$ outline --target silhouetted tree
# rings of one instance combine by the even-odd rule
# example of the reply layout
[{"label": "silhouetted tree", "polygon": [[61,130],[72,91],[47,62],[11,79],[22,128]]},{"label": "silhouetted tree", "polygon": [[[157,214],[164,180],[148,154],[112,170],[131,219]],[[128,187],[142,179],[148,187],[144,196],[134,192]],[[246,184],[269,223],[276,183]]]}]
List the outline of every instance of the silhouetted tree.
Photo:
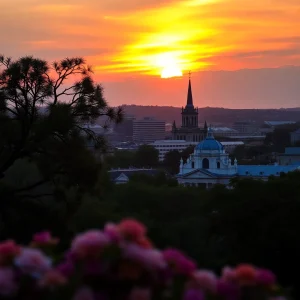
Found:
[{"label": "silhouetted tree", "polygon": [[174,150],[166,153],[163,163],[163,165],[170,173],[171,174],[177,174],[179,173],[179,169],[181,156],[179,152],[180,151]]},{"label": "silhouetted tree", "polygon": [[[103,96],[102,86],[93,82],[91,69],[82,58],[69,58],[50,64],[43,60],[27,56],[14,61],[0,55],[0,174],[3,178],[0,182],[1,212],[1,221],[6,223],[6,227],[11,229],[18,224],[26,223],[34,213],[36,221],[39,215],[42,220],[47,220],[46,214],[51,211],[53,214],[54,207],[49,208],[46,204],[49,200],[64,201],[66,210],[70,214],[76,209],[78,198],[87,191],[92,192],[99,172],[100,164],[86,147],[87,143],[91,143],[100,151],[104,151],[106,147],[105,139],[83,125],[85,121],[91,123],[100,117],[104,118],[104,129],[108,126],[110,122],[121,122],[123,114],[120,108],[113,109],[109,107]],[[21,164],[24,169],[23,176],[18,182],[13,176],[9,177]],[[35,230],[39,230],[37,223],[32,218],[31,223],[35,223]],[[71,190],[77,194],[74,198],[69,196]],[[66,204],[69,198],[73,199],[73,205]],[[66,221],[66,216],[62,216],[62,220]],[[76,83],[71,82],[77,78]]]},{"label": "silhouetted tree", "polygon": [[183,158],[183,161],[186,162],[188,158],[194,151],[195,146],[189,146],[180,153],[182,158]]},{"label": "silhouetted tree", "polygon": [[141,145],[138,149],[135,154],[135,166],[140,167],[157,167],[159,164],[159,153],[157,149],[150,145]]},{"label": "silhouetted tree", "polygon": [[135,151],[123,150],[115,150],[114,153],[106,157],[105,160],[106,163],[109,168],[127,168],[135,166]]}]

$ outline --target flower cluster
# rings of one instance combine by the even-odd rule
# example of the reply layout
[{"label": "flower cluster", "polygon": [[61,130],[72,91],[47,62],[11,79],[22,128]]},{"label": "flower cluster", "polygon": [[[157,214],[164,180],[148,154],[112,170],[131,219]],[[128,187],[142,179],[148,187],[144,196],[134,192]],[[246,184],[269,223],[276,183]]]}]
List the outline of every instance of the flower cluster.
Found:
[{"label": "flower cluster", "polygon": [[225,267],[220,276],[208,270],[198,270],[195,262],[177,249],[168,249],[161,251],[155,248],[147,237],[145,226],[134,220],[128,219],[116,224],[108,223],[103,230],[91,230],[76,236],[72,242],[70,248],[64,255],[62,259],[56,259],[50,255],[46,255],[48,249],[56,245],[59,241],[51,237],[50,233],[44,232],[35,235],[29,247],[18,246],[14,241],[7,241],[0,243],[0,299],[35,299],[94,300],[125,299],[132,300],[171,299],[194,300],[217,299],[231,300],[250,299],[281,300],[285,299],[276,283],[275,275],[268,270],[256,268],[251,265],[243,264],[233,268]]}]

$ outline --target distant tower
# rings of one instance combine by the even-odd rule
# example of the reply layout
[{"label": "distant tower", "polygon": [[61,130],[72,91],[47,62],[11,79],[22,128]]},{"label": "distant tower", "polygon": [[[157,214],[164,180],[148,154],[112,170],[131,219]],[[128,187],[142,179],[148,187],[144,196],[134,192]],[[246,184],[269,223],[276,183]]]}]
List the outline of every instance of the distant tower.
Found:
[{"label": "distant tower", "polygon": [[193,142],[193,143],[202,141],[206,137],[207,131],[207,123],[203,128],[199,128],[198,123],[198,108],[194,108],[193,99],[191,81],[191,73],[189,72],[188,92],[187,93],[186,106],[182,108],[181,112],[182,122],[181,126],[176,126],[175,122],[173,123],[172,130],[172,139],[177,140],[184,140],[188,142]]},{"label": "distant tower", "polygon": [[182,128],[198,128],[198,108],[195,108],[193,104],[193,100],[191,82],[191,72],[189,72],[189,81],[187,97],[187,102],[185,108],[182,107],[182,113],[181,111],[182,119]]},{"label": "distant tower", "polygon": [[175,120],[173,121],[172,130],[176,130],[177,128],[176,129],[176,124]]}]

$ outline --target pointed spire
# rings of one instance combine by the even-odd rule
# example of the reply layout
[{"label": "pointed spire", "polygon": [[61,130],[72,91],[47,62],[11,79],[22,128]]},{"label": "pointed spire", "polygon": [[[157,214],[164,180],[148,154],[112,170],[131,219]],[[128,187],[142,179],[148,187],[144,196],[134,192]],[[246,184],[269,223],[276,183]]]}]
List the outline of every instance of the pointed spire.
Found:
[{"label": "pointed spire", "polygon": [[205,119],[204,129],[207,130],[208,128],[206,120]]},{"label": "pointed spire", "polygon": [[189,84],[188,88],[187,101],[187,106],[193,106],[193,98],[192,94],[191,81],[191,72],[189,72]]},{"label": "pointed spire", "polygon": [[174,119],[172,127],[174,129],[176,129],[176,123]]}]

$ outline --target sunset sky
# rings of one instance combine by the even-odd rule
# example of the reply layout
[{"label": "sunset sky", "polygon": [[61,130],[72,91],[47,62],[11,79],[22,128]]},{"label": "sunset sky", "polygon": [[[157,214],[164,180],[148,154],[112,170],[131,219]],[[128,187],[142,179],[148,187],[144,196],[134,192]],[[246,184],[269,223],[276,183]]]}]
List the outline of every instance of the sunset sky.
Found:
[{"label": "sunset sky", "polygon": [[111,105],[127,104],[156,105],[167,105],[180,106],[184,104],[187,86],[187,76],[166,79],[160,78],[161,74],[178,75],[181,71],[185,76],[191,69],[195,102],[198,107],[215,106],[239,108],[262,107],[291,107],[300,106],[300,0],[100,0],[1,0],[0,21],[0,53],[16,58],[23,55],[32,55],[49,60],[54,60],[74,56],[84,56],[89,64],[94,65],[95,79],[103,84],[106,98]]}]

